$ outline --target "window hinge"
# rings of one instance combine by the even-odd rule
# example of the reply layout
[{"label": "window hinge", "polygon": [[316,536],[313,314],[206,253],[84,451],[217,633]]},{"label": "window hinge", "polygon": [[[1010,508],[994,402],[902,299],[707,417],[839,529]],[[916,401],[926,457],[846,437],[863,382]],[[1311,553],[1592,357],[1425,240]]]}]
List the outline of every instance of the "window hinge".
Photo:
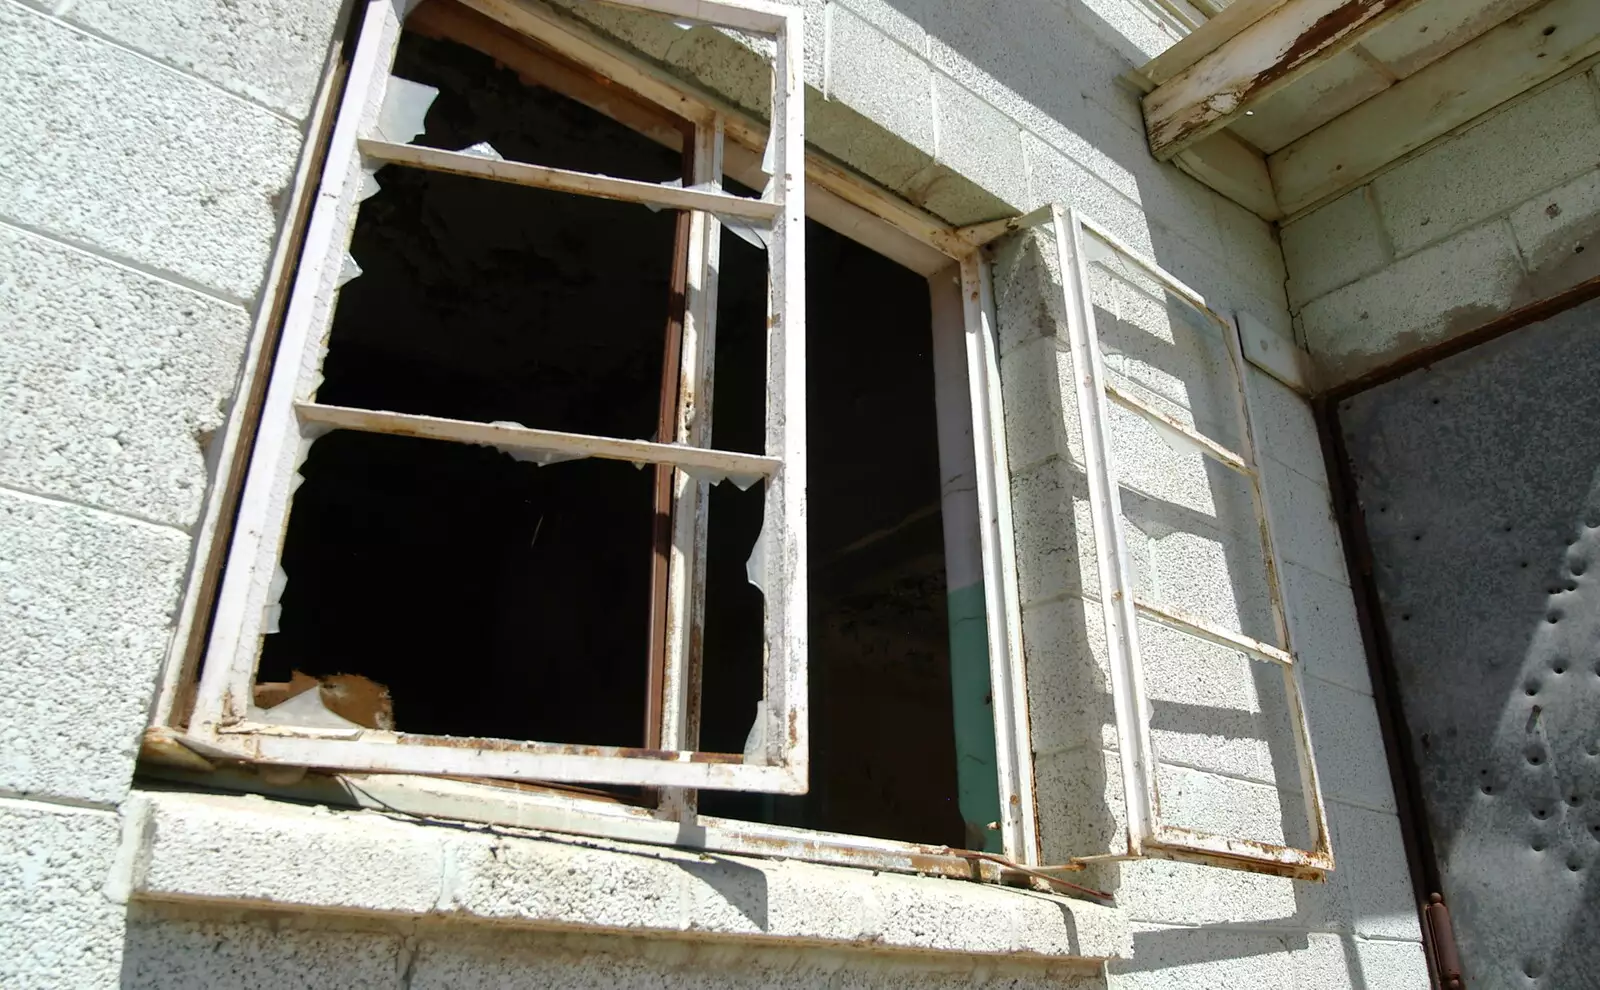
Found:
[{"label": "window hinge", "polygon": [[1466,985],[1462,973],[1449,910],[1440,893],[1431,893],[1424,911],[1425,931],[1437,969],[1440,987],[1444,990],[1464,990]]}]

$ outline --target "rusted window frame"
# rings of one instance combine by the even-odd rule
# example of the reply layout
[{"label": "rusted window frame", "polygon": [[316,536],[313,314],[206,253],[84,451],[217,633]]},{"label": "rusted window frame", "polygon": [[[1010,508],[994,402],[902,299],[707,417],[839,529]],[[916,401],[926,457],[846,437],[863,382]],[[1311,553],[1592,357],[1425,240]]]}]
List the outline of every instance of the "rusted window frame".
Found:
[{"label": "rusted window frame", "polygon": [[[1126,805],[1128,855],[1175,859],[1316,880],[1333,867],[1332,849],[1304,703],[1301,669],[1293,648],[1292,626],[1280,585],[1281,570],[1261,472],[1255,453],[1253,402],[1237,326],[1209,308],[1202,296],[1078,211],[1057,205],[1047,210],[1060,260],[1092,517]],[[1302,849],[1172,826],[1161,822],[1155,753],[1137,629],[1141,618],[1280,667],[1296,743],[1301,786],[1312,848]],[[1266,643],[1143,598],[1135,592],[1127,549],[1109,421],[1109,402],[1142,416],[1174,445],[1188,446],[1248,479],[1262,547],[1262,562],[1279,643]],[[1090,291],[1088,238],[1136,266],[1215,325],[1225,343],[1234,380],[1241,450],[1229,450],[1108,383]]]},{"label": "rusted window frame", "polygon": [[[989,266],[972,241],[941,221],[868,183],[817,153],[803,158],[807,186],[806,208],[813,218],[928,278],[945,318],[958,324],[965,346],[978,487],[977,495],[1002,812],[1000,827],[1004,859],[1025,868],[1040,864],[1005,434]],[[653,809],[588,798],[578,792],[517,789],[459,780],[461,774],[362,773],[330,768],[340,794],[381,794],[374,806],[438,817],[497,823],[732,853],[781,855],[823,863],[986,880],[1020,875],[1009,865],[936,846],[700,816],[693,788],[663,787]],[[768,126],[558,12],[525,0],[456,0],[464,6],[604,81],[589,105],[664,143],[676,145],[681,136],[661,134],[659,122],[610,101],[618,95],[663,107],[676,118],[711,125],[695,129],[699,179],[725,173],[750,186],[761,184]],[[184,600],[180,628],[167,659],[142,758],[150,772],[201,772],[218,786],[329,798],[317,774],[288,786],[206,764],[193,750],[252,760],[245,747],[220,751],[189,731],[194,685],[216,584],[229,553],[227,519],[237,501],[245,462],[238,458],[208,495],[207,518]],[[676,598],[691,616],[674,615],[671,656],[681,659],[666,671],[665,691],[672,697],[697,694],[696,673],[682,652],[698,617],[698,597]],[[269,285],[270,306],[255,328],[252,353],[269,354],[293,285],[285,276]],[[333,118],[350,62],[336,45],[319,97],[322,119]],[[261,405],[258,399],[231,409],[225,432],[228,442],[247,451]],[[296,177],[296,201],[318,199],[316,182],[332,122]],[[697,706],[667,702],[662,733],[673,738],[694,738]],[[287,228],[273,270],[288,269],[309,234],[302,221]],[[677,530],[704,527],[703,502],[674,516],[675,546],[694,545]],[[674,557],[673,582],[703,582],[703,576]],[[245,386],[262,390],[267,376],[246,370]],[[701,251],[714,252],[719,241],[709,225]],[[704,155],[706,142],[725,153],[723,162]],[[710,141],[717,127],[726,130],[727,145]],[[700,337],[700,354],[713,345],[710,336]],[[707,332],[715,305],[706,305]]]},{"label": "rusted window frame", "polygon": [[[407,5],[400,0],[368,0],[291,296],[217,603],[209,649],[184,741],[202,753],[261,762],[355,770],[467,775],[513,779],[802,793],[807,781],[804,323],[804,156],[801,11],[755,0],[622,0],[621,5],[767,36],[775,46],[769,152],[774,175],[762,200],[744,199],[717,191],[724,120],[714,109],[688,105],[665,86],[640,88],[637,93],[694,123],[696,156],[711,188],[674,188],[394,143],[380,137],[378,123]],[[369,729],[319,730],[249,721],[249,704],[297,469],[311,440],[328,428],[363,429],[566,455],[593,456],[673,465],[678,499],[671,553],[662,746],[646,749],[414,735]],[[672,443],[652,443],[317,405],[313,397],[367,170],[393,163],[688,211],[693,219],[677,436]],[[689,746],[689,656],[703,575],[704,493],[713,476],[728,474],[766,480],[766,694],[754,746],[742,755],[696,752]],[[705,450],[693,400],[710,373],[718,213],[770,223],[767,453],[755,456]],[[468,4],[515,29],[531,9],[517,4],[485,0]]]}]

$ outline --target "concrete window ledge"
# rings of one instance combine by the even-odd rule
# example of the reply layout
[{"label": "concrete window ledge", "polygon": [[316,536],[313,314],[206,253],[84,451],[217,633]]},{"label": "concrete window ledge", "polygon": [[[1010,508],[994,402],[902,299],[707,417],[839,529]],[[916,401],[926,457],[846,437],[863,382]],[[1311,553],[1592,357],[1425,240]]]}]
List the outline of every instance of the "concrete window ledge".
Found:
[{"label": "concrete window ledge", "polygon": [[259,797],[139,791],[126,804],[122,879],[132,900],[212,903],[219,907],[302,910],[560,929],[961,955],[1003,955],[1052,963],[1081,961],[1087,964],[1131,956],[1132,942],[1126,915],[1116,909],[1024,890],[792,861],[708,854],[565,835],[403,820],[378,813],[302,806]]}]

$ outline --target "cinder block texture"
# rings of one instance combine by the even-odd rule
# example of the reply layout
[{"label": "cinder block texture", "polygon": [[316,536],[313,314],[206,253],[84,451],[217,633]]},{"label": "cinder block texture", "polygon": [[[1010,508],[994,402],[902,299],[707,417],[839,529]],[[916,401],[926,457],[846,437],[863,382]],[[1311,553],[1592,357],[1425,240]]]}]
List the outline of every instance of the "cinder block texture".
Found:
[{"label": "cinder block texture", "polygon": [[1523,267],[1507,222],[1492,220],[1406,258],[1370,276],[1322,296],[1300,311],[1304,335],[1326,387],[1353,379],[1415,349],[1447,339],[1490,320],[1528,299]]},{"label": "cinder block texture", "polygon": [[1398,255],[1403,256],[1490,217],[1502,214],[1530,197],[1594,168],[1600,157],[1600,115],[1591,81],[1581,74],[1500,113],[1491,114],[1456,137],[1378,177],[1373,183],[1376,199]]},{"label": "cinder block texture", "polygon": [[1552,294],[1595,275],[1600,264],[1600,187],[1600,171],[1591,171],[1570,182],[1531,199],[1511,212],[1510,221],[1515,237],[1539,294]]},{"label": "cinder block texture", "polygon": [[843,101],[915,147],[930,154],[935,153],[932,69],[927,62],[901,43],[842,6],[835,6],[827,18],[829,34],[825,73],[828,99]]},{"label": "cinder block texture", "polygon": [[0,483],[89,503],[186,528],[196,520],[207,483],[203,446],[222,422],[223,410],[234,387],[250,322],[244,309],[42,237],[0,226],[0,309],[8,320],[0,349]]},{"label": "cinder block texture", "polygon": [[1330,801],[1328,809],[1334,836],[1338,880],[1348,893],[1354,930],[1361,936],[1411,940],[1421,940],[1418,906],[1420,902],[1413,889],[1398,818],[1395,814],[1373,811]]},{"label": "cinder block texture", "polygon": [[1318,757],[1321,782],[1325,797],[1342,798],[1366,808],[1391,812],[1395,810],[1393,787],[1389,778],[1387,757],[1373,699],[1366,695],[1315,679],[1307,679],[1306,686],[1308,716]]},{"label": "cinder block texture", "polygon": [[196,79],[79,32],[41,14],[8,3],[0,7],[0,46],[8,53],[0,66],[0,160],[6,163],[0,183],[0,217],[95,246],[138,265],[169,272],[234,300],[251,300],[258,291],[277,230],[279,203],[300,151],[303,135],[293,124]]},{"label": "cinder block texture", "polygon": [[156,675],[170,635],[170,615],[190,549],[189,539],[180,532],[70,506],[0,492],[0,658],[0,789],[92,802],[115,803],[126,794]]},{"label": "cinder block texture", "polygon": [[1332,507],[1331,493],[1322,483],[1284,466],[1274,458],[1269,449],[1263,463],[1263,491],[1274,527],[1274,541],[1280,560],[1306,567],[1338,582],[1348,582],[1342,541]]},{"label": "cinder block texture", "polygon": [[1319,434],[1309,402],[1269,375],[1251,366],[1247,376],[1250,383],[1255,442],[1263,454],[1315,481],[1326,484],[1326,467]]},{"label": "cinder block texture", "polygon": [[1292,617],[1295,646],[1306,674],[1361,693],[1371,694],[1371,683],[1364,643],[1361,634],[1352,591],[1349,586],[1296,563],[1286,562],[1282,569],[1282,584],[1287,610]]},{"label": "cinder block texture", "polygon": [[1004,964],[978,959],[931,962],[857,951],[799,950],[773,946],[733,946],[690,942],[537,934],[515,938],[487,933],[464,938],[429,934],[422,938],[410,982],[411,990],[508,990],[591,987],[733,990],[797,990],[822,986],[844,990],[906,990],[910,988],[1000,990],[1088,990],[1104,986],[1098,974]]},{"label": "cinder block texture", "polygon": [[[947,76],[935,75],[934,80],[934,98],[937,117],[936,160],[957,172],[971,178],[999,199],[1014,207],[1026,200],[1027,178],[1022,148],[1022,130],[1016,121]],[[976,222],[989,217],[973,216],[965,222]]]},{"label": "cinder block texture", "polygon": [[1118,898],[1136,924],[1143,922],[1189,925],[1243,926],[1331,932],[1348,929],[1348,901],[1338,870],[1324,883],[1312,883],[1242,871],[1219,869],[1203,865],[1151,859],[1122,865]]},{"label": "cinder block texture", "polygon": [[162,3],[131,5],[108,0],[79,0],[66,6],[65,18],[298,121],[308,116],[341,6],[336,0],[276,0],[244,4],[215,0],[171,0]]},{"label": "cinder block texture", "polygon": [[1401,990],[1405,988],[1429,986],[1429,975],[1422,945],[1417,942],[1399,942],[1358,939],[1356,943],[1357,957],[1360,967],[1360,986],[1373,990]]},{"label": "cinder block texture", "polygon": [[396,822],[368,812],[333,812],[253,799],[151,793],[139,796],[151,817],[134,895],[150,900],[210,902],[219,905],[367,912],[407,918],[429,917],[543,928],[582,928],[660,935],[696,934],[727,939],[757,937],[931,952],[1030,955],[1039,961],[1116,957],[1127,950],[1125,919],[1115,910],[1077,901],[965,882],[609,842],[556,836],[511,836]]},{"label": "cinder block texture", "polygon": [[1367,185],[1354,190],[1284,227],[1281,234],[1282,251],[1290,274],[1286,287],[1290,304],[1297,308],[1330,291],[1380,269],[1392,261],[1393,256],[1382,230],[1371,187]]},{"label": "cinder block texture", "polygon": [[[1338,990],[1420,990],[1428,985],[1426,971],[1412,967],[1409,960],[1421,961],[1421,946],[1415,943],[1369,943],[1346,936],[1315,933],[1305,934],[1146,926],[1136,933],[1134,959],[1111,965],[1108,986],[1114,990],[1168,990],[1173,987],[1227,988],[1231,990],[1278,990],[1289,987],[1314,986]],[[1361,947],[1369,944],[1383,946],[1369,967]]]},{"label": "cinder block texture", "polygon": [[129,921],[120,990],[275,990],[292,987],[308,990],[397,990],[404,985],[401,955],[402,939],[398,935],[359,931],[313,930],[292,925],[166,918],[150,911],[136,911]]},{"label": "cinder block texture", "polygon": [[122,950],[123,910],[103,892],[118,844],[118,820],[113,813],[0,799],[0,919],[0,984],[11,990],[111,990],[117,986]]}]

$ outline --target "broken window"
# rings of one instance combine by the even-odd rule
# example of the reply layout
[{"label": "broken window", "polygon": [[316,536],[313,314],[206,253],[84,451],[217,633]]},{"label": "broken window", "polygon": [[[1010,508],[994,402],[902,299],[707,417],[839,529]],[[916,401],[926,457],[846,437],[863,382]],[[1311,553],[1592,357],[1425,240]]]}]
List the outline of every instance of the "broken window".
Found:
[{"label": "broken window", "polygon": [[[804,221],[797,10],[733,3],[698,5],[775,58],[772,133],[618,57],[538,5],[479,1],[367,2],[264,401],[185,742],[206,754],[269,764],[561,784],[561,827],[592,826],[620,806],[696,827],[708,848],[761,852],[802,841],[811,856],[994,879],[997,854],[1037,862],[1007,504],[993,327],[985,319],[983,265],[949,233],[916,242],[822,183],[830,226]],[[678,10],[669,0],[637,0],[648,11]]]},{"label": "broken window", "polygon": [[[405,17],[391,0],[368,2],[265,403],[188,735],[205,749],[271,763],[625,785],[798,792],[806,788],[804,257],[797,12],[702,2],[696,14],[761,37],[776,54],[765,189],[722,189],[723,117],[650,103],[489,17],[445,0],[429,0]],[[755,526],[740,550],[750,589],[740,663],[761,673],[758,697],[739,714],[745,732],[718,752],[694,743],[710,504],[720,491],[738,492]],[[717,273],[724,227],[761,248],[745,302],[758,317],[735,344],[748,353],[736,377],[754,413],[738,446],[711,440]]]}]

